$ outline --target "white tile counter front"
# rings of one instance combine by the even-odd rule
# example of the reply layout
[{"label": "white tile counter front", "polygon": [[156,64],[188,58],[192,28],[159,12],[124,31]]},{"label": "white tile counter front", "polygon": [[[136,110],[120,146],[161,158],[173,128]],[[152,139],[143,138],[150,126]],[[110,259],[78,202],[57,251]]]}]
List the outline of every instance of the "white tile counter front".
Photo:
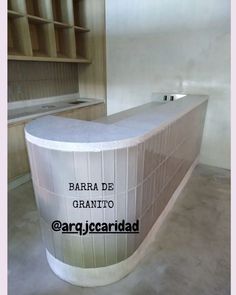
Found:
[{"label": "white tile counter front", "polygon": [[[200,95],[188,95],[183,98],[169,103],[152,102],[143,106],[98,120],[90,122],[53,116],[46,116],[35,120],[26,125],[25,131],[34,188],[46,250],[48,262],[53,271],[61,278],[75,285],[88,286],[106,285],[122,278],[132,270],[144,254],[148,244],[173,203],[187,176],[196,164],[199,154],[207,104],[207,97]],[[64,224],[109,223],[124,222],[138,225],[138,229],[131,232],[122,233],[117,229],[112,232],[93,232],[82,234],[78,228],[69,228],[56,231],[53,227],[53,221],[58,221]],[[111,190],[102,189],[103,184],[112,186]],[[91,204],[88,206],[77,207],[73,204]],[[104,207],[109,202],[114,205]]]}]

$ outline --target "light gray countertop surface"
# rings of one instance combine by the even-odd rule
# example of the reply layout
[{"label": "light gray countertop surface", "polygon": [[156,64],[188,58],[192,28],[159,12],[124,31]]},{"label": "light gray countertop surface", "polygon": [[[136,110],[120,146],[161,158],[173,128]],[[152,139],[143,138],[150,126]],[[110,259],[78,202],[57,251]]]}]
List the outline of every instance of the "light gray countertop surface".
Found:
[{"label": "light gray countertop surface", "polygon": [[83,98],[79,99],[71,98],[72,99],[50,102],[46,102],[33,105],[24,106],[24,107],[13,108],[8,110],[8,122],[9,124],[27,120],[30,120],[39,117],[53,114],[65,111],[68,111],[88,106],[90,106],[105,102],[101,99],[93,99]]},{"label": "light gray countertop surface", "polygon": [[156,102],[151,102],[141,106],[94,121],[85,121],[54,116],[45,116],[32,121],[26,125],[25,130],[27,139],[33,143],[46,147],[61,150],[99,150],[112,148],[135,144],[145,136],[147,136],[155,130],[160,129],[202,103],[207,101],[207,96],[201,95],[188,95],[180,99],[166,103]]}]

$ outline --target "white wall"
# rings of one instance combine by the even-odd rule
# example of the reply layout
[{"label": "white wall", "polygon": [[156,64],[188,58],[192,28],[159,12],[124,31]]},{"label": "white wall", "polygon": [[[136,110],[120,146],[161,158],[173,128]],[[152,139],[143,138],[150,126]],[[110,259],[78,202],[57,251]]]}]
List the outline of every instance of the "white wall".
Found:
[{"label": "white wall", "polygon": [[210,97],[201,152],[201,162],[211,165],[226,168],[230,167],[230,54],[230,0],[225,0],[106,0],[107,51],[107,83],[108,113],[111,114],[148,102],[159,92],[166,92],[208,94]]}]

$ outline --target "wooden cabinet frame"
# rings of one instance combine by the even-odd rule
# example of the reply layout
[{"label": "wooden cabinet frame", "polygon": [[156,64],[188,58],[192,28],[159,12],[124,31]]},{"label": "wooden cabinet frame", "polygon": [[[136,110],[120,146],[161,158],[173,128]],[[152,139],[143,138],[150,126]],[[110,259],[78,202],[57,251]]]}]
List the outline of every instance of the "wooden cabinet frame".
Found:
[{"label": "wooden cabinet frame", "polygon": [[[9,26],[8,35],[8,59],[13,60],[49,61],[86,63],[90,63],[85,52],[79,49],[86,46],[77,42],[86,42],[86,38],[78,37],[78,36],[89,32],[89,29],[83,26],[83,19],[82,15],[83,9],[83,1],[79,0],[10,0],[8,3],[8,22]],[[79,54],[83,52],[83,55]]]}]

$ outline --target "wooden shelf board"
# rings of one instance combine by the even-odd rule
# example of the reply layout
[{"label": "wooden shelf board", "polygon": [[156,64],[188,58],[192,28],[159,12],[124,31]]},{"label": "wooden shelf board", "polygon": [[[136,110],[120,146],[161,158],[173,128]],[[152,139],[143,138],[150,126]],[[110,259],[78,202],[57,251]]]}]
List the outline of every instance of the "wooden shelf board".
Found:
[{"label": "wooden shelf board", "polygon": [[12,56],[21,56],[23,53],[18,50],[14,48],[8,48],[9,55]]},{"label": "wooden shelf board", "polygon": [[54,21],[54,23],[55,27],[62,28],[72,28],[72,25],[60,22],[56,21]]},{"label": "wooden shelf board", "polygon": [[77,26],[74,26],[75,31],[80,32],[89,32],[90,30],[86,28]]},{"label": "wooden shelf board", "polygon": [[70,58],[68,56],[60,52],[57,52],[57,58],[61,58],[65,59]]},{"label": "wooden shelf board", "polygon": [[33,57],[37,57],[35,58],[39,57],[43,57],[48,58],[47,54],[46,53],[39,50],[33,50]]},{"label": "wooden shelf board", "polygon": [[37,16],[31,15],[27,15],[28,18],[30,22],[35,23],[42,23],[40,24],[50,23],[51,21]]},{"label": "wooden shelf board", "polygon": [[24,56],[12,55],[8,55],[8,59],[11,60],[31,61],[37,61],[54,62],[64,62],[79,63],[83,63],[88,64],[92,62],[86,59],[87,58],[80,57],[78,56],[77,58],[59,57],[55,57],[37,56]]},{"label": "wooden shelf board", "polygon": [[12,18],[24,17],[23,16],[25,15],[23,14],[12,10],[8,10],[8,16]]}]

